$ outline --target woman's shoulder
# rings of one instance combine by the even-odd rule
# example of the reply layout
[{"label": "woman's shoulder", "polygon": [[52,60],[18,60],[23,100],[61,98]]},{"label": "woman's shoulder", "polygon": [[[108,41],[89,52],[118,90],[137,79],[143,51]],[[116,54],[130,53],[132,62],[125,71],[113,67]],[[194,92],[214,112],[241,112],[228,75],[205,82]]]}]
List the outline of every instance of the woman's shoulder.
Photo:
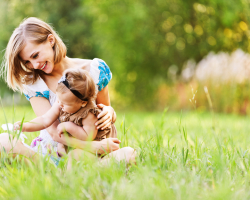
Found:
[{"label": "woman's shoulder", "polygon": [[81,68],[88,71],[90,70],[90,67],[93,60],[89,59],[72,58],[71,58],[74,63],[74,64],[77,68]]},{"label": "woman's shoulder", "polygon": [[104,60],[98,58],[94,58],[91,63],[89,72],[94,80],[98,87],[99,92],[100,91],[106,87],[112,78],[112,74],[110,69],[109,67]]},{"label": "woman's shoulder", "polygon": [[49,99],[49,93],[50,95],[49,89],[46,84],[40,76],[34,83],[29,84],[25,85],[24,83],[23,88],[24,88],[23,92],[27,99],[28,100],[30,100],[31,97],[46,97],[44,98]]},{"label": "woman's shoulder", "polygon": [[112,78],[112,74],[110,69],[108,65],[107,65],[105,61],[99,58],[95,58],[92,60],[88,59],[84,59],[74,58],[73,59],[75,66],[83,69],[88,71],[93,79],[98,88],[99,91],[103,90],[108,84]]}]

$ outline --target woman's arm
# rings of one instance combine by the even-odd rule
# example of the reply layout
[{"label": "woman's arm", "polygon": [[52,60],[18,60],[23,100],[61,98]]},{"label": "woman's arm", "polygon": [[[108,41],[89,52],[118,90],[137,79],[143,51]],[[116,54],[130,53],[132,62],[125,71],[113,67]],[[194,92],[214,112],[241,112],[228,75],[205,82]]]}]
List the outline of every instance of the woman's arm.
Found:
[{"label": "woman's arm", "polygon": [[[64,135],[60,138],[57,133],[57,126],[59,125],[59,121],[57,119],[51,126],[46,129],[51,136],[53,140],[68,146],[76,148],[86,150],[87,148],[90,152],[94,153],[98,152],[100,153],[104,153],[104,149],[107,152],[111,152],[111,150],[115,151],[115,150],[119,149],[119,145],[120,141],[118,139],[114,138],[108,138],[101,141],[82,141],[78,139]],[[46,98],[42,97],[31,97],[30,102],[34,111],[37,116],[40,116],[46,113],[51,107],[50,103],[49,102]]]},{"label": "woman's arm", "polygon": [[89,139],[91,140],[95,139],[96,135],[97,135],[97,131],[95,127],[95,123],[97,119],[97,118],[94,114],[90,113],[88,113],[88,116],[84,119],[82,119],[82,122],[83,126],[79,126],[75,124],[72,122],[64,122],[59,124],[57,128],[58,133],[59,137],[65,132],[69,133],[69,134],[78,139],[85,141]]},{"label": "woman's arm", "polygon": [[96,104],[104,104],[106,106],[110,106],[110,99],[109,94],[108,87],[107,85],[104,89],[103,87],[103,90],[99,91],[97,95],[96,102]]},{"label": "woman's arm", "polygon": [[100,141],[83,141],[73,137],[68,137],[65,133],[65,135],[63,134],[61,138],[57,141],[60,143],[64,143],[62,142],[66,141],[65,145],[75,148],[85,150],[95,154],[95,153],[102,154],[109,152],[118,150],[119,149],[119,145],[121,141],[116,138],[107,138]]}]

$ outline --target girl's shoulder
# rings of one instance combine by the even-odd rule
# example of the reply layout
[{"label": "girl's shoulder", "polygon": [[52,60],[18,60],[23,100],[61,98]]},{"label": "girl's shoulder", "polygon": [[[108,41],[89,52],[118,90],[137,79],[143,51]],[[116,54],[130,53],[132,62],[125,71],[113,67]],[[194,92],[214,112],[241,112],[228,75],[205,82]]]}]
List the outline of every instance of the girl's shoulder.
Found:
[{"label": "girl's shoulder", "polygon": [[88,117],[90,112],[92,116],[92,120],[93,118],[95,119],[94,122],[97,120],[97,114],[99,114],[100,113],[94,110],[99,109],[95,104],[94,102],[90,102],[84,107],[83,107],[75,113],[71,114],[67,113],[62,110],[60,110],[60,117],[59,115],[60,122],[65,122],[69,121],[74,123],[79,126],[83,126],[83,121]]}]

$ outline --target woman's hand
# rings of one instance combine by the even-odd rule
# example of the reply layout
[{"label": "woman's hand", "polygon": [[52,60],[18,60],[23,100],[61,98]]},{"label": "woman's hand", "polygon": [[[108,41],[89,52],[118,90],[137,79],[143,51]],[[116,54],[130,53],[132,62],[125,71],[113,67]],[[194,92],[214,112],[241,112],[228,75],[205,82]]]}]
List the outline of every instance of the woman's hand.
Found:
[{"label": "woman's hand", "polygon": [[113,116],[115,116],[115,112],[113,108],[110,106],[106,106],[102,104],[100,104],[96,105],[103,110],[102,111],[97,117],[98,117],[98,121],[94,124],[98,127],[96,128],[99,129],[103,130],[103,129],[111,127],[111,123],[113,120]]},{"label": "woman's hand", "polygon": [[94,145],[94,151],[98,153],[99,154],[110,153],[111,151],[115,151],[119,149],[119,145],[121,141],[116,138],[107,138],[105,139],[104,139],[100,141],[94,141],[92,142],[96,145]]}]

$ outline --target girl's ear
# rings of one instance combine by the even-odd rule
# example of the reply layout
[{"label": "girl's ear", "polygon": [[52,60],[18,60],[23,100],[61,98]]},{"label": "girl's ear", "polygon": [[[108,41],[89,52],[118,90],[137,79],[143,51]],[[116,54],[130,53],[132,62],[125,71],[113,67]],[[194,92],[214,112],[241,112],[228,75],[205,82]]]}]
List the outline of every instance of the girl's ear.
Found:
[{"label": "girl's ear", "polygon": [[86,106],[88,102],[86,101],[82,101],[82,107],[85,107]]},{"label": "girl's ear", "polygon": [[50,33],[47,37],[47,39],[51,45],[53,47],[54,47],[55,39],[53,35],[51,34]]}]

